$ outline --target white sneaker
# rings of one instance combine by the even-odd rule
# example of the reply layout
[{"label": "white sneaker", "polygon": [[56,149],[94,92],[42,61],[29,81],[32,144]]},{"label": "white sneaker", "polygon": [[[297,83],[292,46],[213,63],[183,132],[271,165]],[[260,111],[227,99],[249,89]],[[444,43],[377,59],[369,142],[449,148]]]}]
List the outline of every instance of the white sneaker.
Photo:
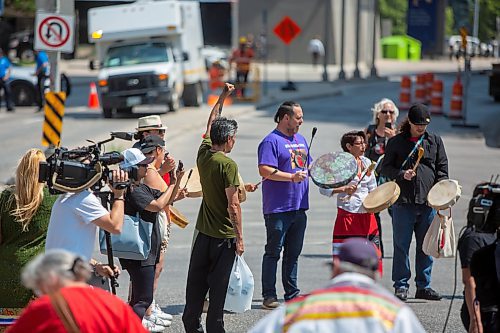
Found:
[{"label": "white sneaker", "polygon": [[142,324],[145,329],[150,332],[164,332],[165,328],[164,326],[158,325],[144,317],[142,320]]},{"label": "white sneaker", "polygon": [[164,327],[168,327],[171,325],[171,321],[169,320],[163,319],[159,317],[154,314],[149,315],[151,316],[144,316],[144,320],[145,319],[152,322],[157,325],[163,326]]},{"label": "white sneaker", "polygon": [[152,309],[152,313],[156,316],[160,318],[166,320],[171,321],[173,320],[173,316],[163,311],[157,303],[155,303]]}]

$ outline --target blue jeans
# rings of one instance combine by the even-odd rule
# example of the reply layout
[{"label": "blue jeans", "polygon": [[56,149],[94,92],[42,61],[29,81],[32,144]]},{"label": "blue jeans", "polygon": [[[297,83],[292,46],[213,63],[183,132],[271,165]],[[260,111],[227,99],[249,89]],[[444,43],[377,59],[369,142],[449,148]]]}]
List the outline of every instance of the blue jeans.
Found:
[{"label": "blue jeans", "polygon": [[264,215],[266,229],[267,239],[262,265],[262,295],[264,299],[273,298],[277,298],[276,287],[276,281],[277,265],[281,252],[282,248],[284,248],[282,264],[282,282],[285,292],[284,300],[289,300],[297,296],[300,291],[297,284],[298,258],[302,250],[305,231],[307,223],[307,217],[304,210],[297,210],[288,212],[269,214]]},{"label": "blue jeans", "polygon": [[420,204],[397,204],[392,206],[392,216],[394,253],[393,257],[392,276],[394,288],[409,288],[409,280],[411,276],[409,251],[413,233],[415,233],[416,243],[415,274],[415,280],[417,289],[429,288],[431,283],[431,274],[433,262],[433,258],[425,254],[422,250],[422,246],[425,235],[437,211],[426,205]]}]

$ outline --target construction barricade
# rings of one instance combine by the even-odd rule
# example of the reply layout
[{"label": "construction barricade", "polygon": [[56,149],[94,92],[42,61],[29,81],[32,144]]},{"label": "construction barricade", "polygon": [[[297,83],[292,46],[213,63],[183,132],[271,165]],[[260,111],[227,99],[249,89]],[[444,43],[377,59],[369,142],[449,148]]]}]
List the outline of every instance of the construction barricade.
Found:
[{"label": "construction barricade", "polygon": [[[221,92],[223,88],[226,74],[226,69],[217,61],[213,63],[209,69],[208,74],[209,75],[208,88],[207,104],[211,106],[215,105]],[[231,95],[224,100],[224,105],[232,105],[232,100]]]},{"label": "construction barricade", "polygon": [[425,102],[426,104],[430,104],[431,100],[432,90],[434,79],[434,74],[432,73],[426,73],[425,75],[424,73],[425,81]]},{"label": "construction barricade", "polygon": [[463,99],[463,86],[459,76],[458,76],[456,80],[453,85],[452,91],[452,95],[450,103],[450,111],[448,114],[448,118],[457,119],[461,119],[463,118],[462,114],[463,102],[462,97]]},{"label": "construction barricade", "polygon": [[414,102],[417,103],[425,103],[426,101],[426,79],[425,74],[418,74],[417,77],[416,81],[415,94]]},{"label": "construction barricade", "polygon": [[410,77],[406,76],[403,76],[401,80],[400,96],[399,100],[399,104],[398,108],[401,110],[408,110],[411,104],[411,81]]},{"label": "construction barricade", "polygon": [[249,78],[249,82],[243,83],[244,82],[237,83],[237,90],[241,91],[245,91],[245,94],[237,94],[236,98],[238,101],[251,102],[256,102],[260,100],[261,94],[261,86],[260,69],[259,65],[255,64],[251,64],[250,67]]},{"label": "construction barricade", "polygon": [[430,113],[433,115],[443,115],[443,81],[441,80],[434,80],[433,84],[432,85],[431,95],[430,108]]}]

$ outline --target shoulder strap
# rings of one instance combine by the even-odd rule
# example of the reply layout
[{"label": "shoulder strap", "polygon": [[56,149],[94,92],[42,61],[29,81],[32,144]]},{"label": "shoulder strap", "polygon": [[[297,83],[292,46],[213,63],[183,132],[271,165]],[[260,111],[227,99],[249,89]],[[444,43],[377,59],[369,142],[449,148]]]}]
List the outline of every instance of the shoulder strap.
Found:
[{"label": "shoulder strap", "polygon": [[51,303],[59,318],[62,322],[65,328],[68,333],[79,333],[81,332],[77,324],[73,314],[66,301],[60,291],[58,291],[49,295]]}]

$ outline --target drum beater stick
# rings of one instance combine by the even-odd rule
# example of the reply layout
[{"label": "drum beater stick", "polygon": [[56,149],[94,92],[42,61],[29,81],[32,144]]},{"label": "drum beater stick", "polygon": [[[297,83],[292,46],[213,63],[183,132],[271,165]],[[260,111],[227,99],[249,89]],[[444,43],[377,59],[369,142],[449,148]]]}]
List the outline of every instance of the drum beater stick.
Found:
[{"label": "drum beater stick", "polygon": [[190,169],[186,182],[182,190],[185,190],[193,172],[193,169]]},{"label": "drum beater stick", "polygon": [[418,155],[417,160],[413,168],[412,168],[414,172],[415,172],[420,162],[420,161],[424,154],[424,149],[423,147],[419,147],[418,150]]},{"label": "drum beater stick", "polygon": [[311,138],[309,144],[308,150],[306,164],[308,170],[309,168],[310,151],[311,149],[312,143],[317,131],[317,127],[313,127],[312,132]]},{"label": "drum beater stick", "polygon": [[270,177],[278,172],[278,169],[275,169],[272,173],[267,176],[257,183],[256,182],[255,186],[258,186],[263,182],[269,179]]}]

